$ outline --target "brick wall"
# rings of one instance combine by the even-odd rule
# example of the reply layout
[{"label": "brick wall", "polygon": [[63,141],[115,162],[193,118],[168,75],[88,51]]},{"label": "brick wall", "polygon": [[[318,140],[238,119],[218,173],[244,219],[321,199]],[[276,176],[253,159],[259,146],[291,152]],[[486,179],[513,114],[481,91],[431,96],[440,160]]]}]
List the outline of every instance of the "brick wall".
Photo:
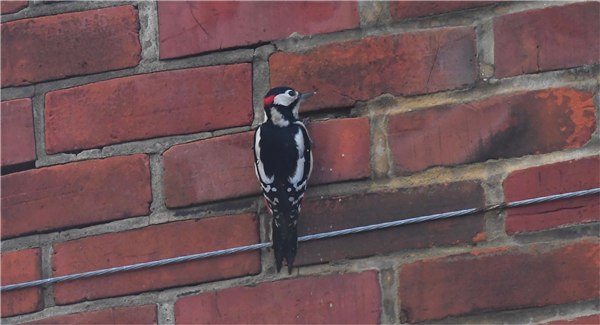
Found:
[{"label": "brick wall", "polygon": [[[301,91],[317,91],[317,95],[306,101],[301,113],[312,118],[309,129],[315,144],[315,168],[299,223],[300,236],[516,200],[599,187],[599,2],[258,2],[70,2],[33,0],[2,2],[2,72],[1,281],[4,285],[270,241],[271,225],[252,166],[252,132],[263,120],[262,97],[272,86],[287,85]],[[578,324],[599,323],[599,197],[591,196],[302,243],[293,274],[276,273],[271,250],[267,249],[2,293],[2,323],[31,323],[467,323]]]}]

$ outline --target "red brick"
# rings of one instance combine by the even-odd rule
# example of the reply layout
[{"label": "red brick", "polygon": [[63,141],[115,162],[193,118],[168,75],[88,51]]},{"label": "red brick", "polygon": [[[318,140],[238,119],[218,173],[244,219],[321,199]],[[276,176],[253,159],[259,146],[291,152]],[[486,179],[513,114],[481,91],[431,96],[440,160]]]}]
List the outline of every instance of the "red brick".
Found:
[{"label": "red brick", "polygon": [[24,85],[44,81],[126,68],[136,66],[140,59],[141,48],[138,37],[139,26],[137,10],[132,6],[117,7],[18,20],[1,24],[2,68],[1,82],[3,87]]},{"label": "red brick", "polygon": [[[600,157],[596,156],[577,160],[573,160],[516,171],[510,174],[503,184],[506,202],[510,202],[563,193],[583,190],[600,187]],[[506,210],[506,230],[509,235],[520,232],[526,232],[554,228],[562,225],[587,223],[600,220],[599,210],[600,198],[597,194],[539,204]]]},{"label": "red brick", "polygon": [[1,119],[2,123],[1,132],[1,143],[2,147],[1,151],[1,165],[4,166],[34,161],[36,157],[35,143],[33,123],[33,115],[31,99],[26,98],[9,101],[1,102]]},{"label": "red brick", "polygon": [[[1,286],[32,281],[41,279],[41,265],[40,248],[9,252],[1,254]],[[44,308],[43,298],[40,287],[27,288],[1,292],[1,316],[5,317],[38,311]]]},{"label": "red brick", "polygon": [[53,317],[31,322],[24,324],[157,324],[157,320],[156,305],[147,305],[143,306],[123,307],[80,313]]},{"label": "red brick", "polygon": [[595,238],[593,242],[588,240],[553,249],[551,245],[542,244],[526,250],[515,248],[482,255],[465,254],[419,261],[402,266],[400,273],[399,298],[401,302],[401,317],[404,322],[414,323],[464,314],[536,307],[548,305],[557,305],[585,300],[597,299],[599,287],[598,272],[598,242]]},{"label": "red brick", "polygon": [[254,1],[232,2],[209,1],[195,2],[169,2],[158,2],[159,31],[160,35],[160,59],[166,59],[234,47],[245,46],[285,38],[296,32],[303,35],[321,34],[359,27],[359,18],[356,1],[334,2],[272,2]]},{"label": "red brick", "polygon": [[127,141],[179,134],[185,134],[251,124],[253,119],[251,72],[250,64],[233,65],[209,67],[161,72],[115,79],[48,93],[46,97],[45,122],[46,140],[46,149],[49,154],[63,151],[94,148]]},{"label": "red brick", "polygon": [[539,154],[579,147],[588,142],[596,127],[595,109],[592,97],[593,93],[578,91],[568,88],[557,88],[547,90],[535,91],[491,97],[480,101],[450,106],[442,106],[399,114],[390,117],[388,125],[389,143],[394,159],[396,172],[403,174],[419,171],[435,166],[458,165],[485,161],[489,159],[511,158],[532,154]]},{"label": "red brick", "polygon": [[[225,216],[199,220],[192,220],[151,226],[136,230],[89,237],[77,240],[55,244],[53,262],[54,276],[59,276],[157,260],[259,243],[258,218],[254,213],[245,215]],[[260,273],[260,251],[249,251],[240,253],[158,267],[60,283],[55,285],[54,293],[56,304],[67,304],[75,302],[136,293],[248,275]]]},{"label": "red brick", "polygon": [[[469,208],[484,206],[484,192],[479,182],[470,181],[445,184],[440,184],[349,196],[305,202],[298,223],[298,231],[300,236],[380,223]],[[485,224],[482,214],[474,215],[413,224],[357,234],[301,243],[295,265],[302,265],[320,263],[341,259],[361,257],[407,249],[449,245],[461,243],[471,243],[485,238]]]},{"label": "red brick", "polygon": [[482,1],[390,1],[390,10],[392,18],[396,20],[401,19],[420,17],[439,14],[447,12],[492,5],[498,2]]},{"label": "red brick", "polygon": [[325,45],[303,54],[276,53],[270,57],[270,77],[272,86],[286,85],[304,91],[313,90],[318,92],[313,98],[302,105],[302,111],[336,107],[350,107],[357,101],[367,100],[385,93],[405,96],[429,93],[452,89],[463,88],[474,83],[477,73],[475,43],[475,36],[472,28],[461,27],[391,35]]},{"label": "red brick", "polygon": [[149,160],[146,154],[77,162],[5,175],[1,179],[2,200],[1,205],[2,239],[21,235],[86,225],[148,214],[151,198]]},{"label": "red brick", "polygon": [[307,127],[310,135],[315,143],[313,150],[313,160],[314,158],[313,171],[309,184],[318,184],[339,181],[365,178],[370,176],[370,128],[368,118],[365,117],[361,118],[357,118],[333,120],[309,123]]},{"label": "red brick", "polygon": [[[260,186],[255,174],[252,148],[254,131],[239,134],[229,135],[176,146],[164,152],[165,186],[166,203],[168,207],[181,207],[230,198],[241,197],[260,193]],[[314,151],[314,168],[310,184],[318,184],[364,178],[370,176],[369,131],[369,123],[367,118],[352,118],[310,123],[308,129],[315,144]]]},{"label": "red brick", "polygon": [[600,315],[591,315],[589,316],[585,316],[579,317],[569,320],[568,319],[553,321],[548,323],[544,323],[544,324],[551,325],[583,325],[600,324]]},{"label": "red brick", "polygon": [[257,324],[368,324],[379,323],[381,310],[381,295],[377,271],[367,271],[362,273],[336,274],[326,276],[302,278],[282,281],[263,283],[253,287],[238,287],[181,298],[175,302],[175,320],[177,324],[234,324],[238,323]]},{"label": "red brick", "polygon": [[260,193],[260,187],[254,169],[254,158],[252,149],[253,139],[253,132],[247,132],[239,134],[229,135],[176,146],[166,151],[163,156],[164,164],[164,180],[166,203],[167,207],[180,207],[228,198],[233,198]]},{"label": "red brick", "polygon": [[495,53],[496,77],[501,78],[542,71],[561,69],[593,64],[600,61],[600,6],[597,1],[588,2],[521,12],[499,17],[494,20]]},{"label": "red brick", "polygon": [[0,4],[0,10],[1,14],[5,14],[17,12],[28,6],[28,1],[1,1]]}]

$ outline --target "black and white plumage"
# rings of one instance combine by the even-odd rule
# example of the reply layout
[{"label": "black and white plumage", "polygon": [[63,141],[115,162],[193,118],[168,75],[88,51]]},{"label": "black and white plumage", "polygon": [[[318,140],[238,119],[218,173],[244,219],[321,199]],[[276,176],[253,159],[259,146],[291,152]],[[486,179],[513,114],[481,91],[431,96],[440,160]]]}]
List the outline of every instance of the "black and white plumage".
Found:
[{"label": "black and white plumage", "polygon": [[288,266],[288,273],[291,273],[297,250],[297,222],[303,200],[305,196],[306,185],[312,171],[312,161],[311,140],[303,122],[299,120],[298,113],[300,102],[315,93],[299,93],[288,87],[277,87],[268,92],[264,100],[264,107],[266,115],[266,121],[256,130],[254,141],[255,169],[268,207],[273,219],[273,245],[276,261],[277,271],[280,272],[284,258]]}]

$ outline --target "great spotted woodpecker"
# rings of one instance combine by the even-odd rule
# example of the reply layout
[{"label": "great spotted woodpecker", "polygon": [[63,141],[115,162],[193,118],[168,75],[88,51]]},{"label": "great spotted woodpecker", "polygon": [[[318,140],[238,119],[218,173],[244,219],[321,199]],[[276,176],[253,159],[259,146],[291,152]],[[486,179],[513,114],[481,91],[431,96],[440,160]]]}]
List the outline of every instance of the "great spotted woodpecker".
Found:
[{"label": "great spotted woodpecker", "polygon": [[288,87],[277,87],[269,91],[264,98],[264,107],[266,115],[266,121],[256,130],[254,140],[255,170],[261,186],[269,211],[273,217],[273,247],[276,261],[277,271],[281,270],[283,259],[287,262],[289,275],[291,273],[297,250],[297,222],[303,200],[305,196],[306,185],[312,171],[312,161],[311,140],[303,122],[299,120],[298,114],[300,103],[315,93],[299,93]]}]

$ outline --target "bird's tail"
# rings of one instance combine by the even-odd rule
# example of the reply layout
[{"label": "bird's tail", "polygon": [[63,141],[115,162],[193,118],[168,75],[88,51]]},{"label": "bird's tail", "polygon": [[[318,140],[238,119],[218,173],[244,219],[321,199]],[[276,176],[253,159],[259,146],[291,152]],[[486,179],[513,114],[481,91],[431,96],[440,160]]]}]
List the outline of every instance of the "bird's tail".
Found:
[{"label": "bird's tail", "polygon": [[273,223],[273,246],[277,268],[277,272],[280,272],[285,258],[288,266],[288,273],[291,274],[297,251],[298,242],[297,241],[297,227],[294,225],[291,226],[283,224],[278,225],[274,218]]}]

